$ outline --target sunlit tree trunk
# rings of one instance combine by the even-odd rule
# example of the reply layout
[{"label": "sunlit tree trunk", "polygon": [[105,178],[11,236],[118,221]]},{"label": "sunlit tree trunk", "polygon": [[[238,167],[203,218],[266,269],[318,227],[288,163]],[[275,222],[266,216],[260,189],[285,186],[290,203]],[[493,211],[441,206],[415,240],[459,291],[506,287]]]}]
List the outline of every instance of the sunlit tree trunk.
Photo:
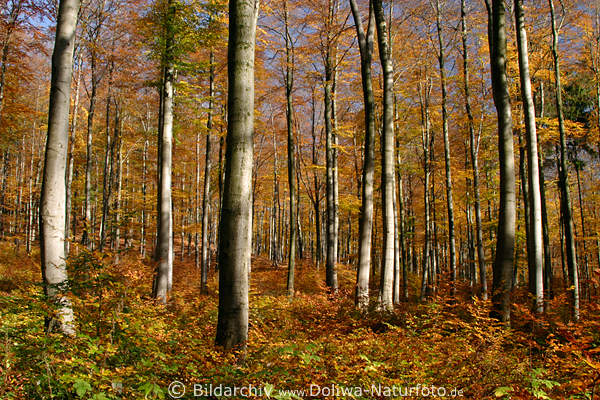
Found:
[{"label": "sunlit tree trunk", "polygon": [[362,202],[359,226],[359,248],[356,291],[356,304],[359,309],[366,310],[369,303],[369,284],[371,260],[372,242],[373,214],[374,170],[375,106],[372,82],[371,69],[374,38],[374,24],[372,8],[370,6],[368,25],[365,33],[356,0],[350,0],[353,15],[358,39],[361,58],[361,72],[363,92],[365,122],[364,153],[361,196]]},{"label": "sunlit tree trunk", "polygon": [[219,236],[219,302],[216,344],[229,349],[236,347],[245,348],[248,334],[248,296],[251,255],[252,221],[252,200],[251,192],[253,153],[254,86],[254,55],[256,26],[259,7],[259,0],[230,0],[229,9],[228,78],[228,128],[223,202]]},{"label": "sunlit tree trunk", "polygon": [[527,161],[529,204],[530,211],[529,220],[528,256],[529,274],[534,276],[529,279],[533,285],[530,289],[535,297],[535,309],[538,313],[543,311],[543,248],[542,225],[541,197],[540,190],[538,149],[535,116],[535,110],[530,79],[527,35],[526,33],[522,0],[515,0],[515,14],[520,77],[521,83],[521,91],[525,123],[527,151]]},{"label": "sunlit tree trunk", "polygon": [[164,75],[162,81],[162,129],[160,129],[159,162],[158,167],[160,171],[159,177],[158,218],[159,223],[157,245],[158,266],[154,284],[153,297],[163,303],[167,303],[167,298],[172,286],[173,249],[172,206],[172,164],[173,94],[174,76],[175,72],[173,63],[174,43],[173,23],[175,15],[175,7],[174,0],[169,0],[167,5],[166,38],[166,44],[164,56]]},{"label": "sunlit tree trunk", "polygon": [[77,0],[61,0],[59,4],[55,42],[52,58],[52,75],[50,93],[48,132],[41,197],[40,221],[41,239],[41,264],[45,295],[57,306],[58,315],[48,321],[47,327],[49,331],[56,329],[67,335],[75,335],[73,312],[70,301],[64,294],[68,280],[65,261],[65,250],[66,188],[65,183],[68,143],[68,127],[73,55],[78,12],[81,3]]},{"label": "sunlit tree trunk", "polygon": [[491,76],[493,96],[498,118],[498,138],[500,173],[500,198],[495,259],[493,269],[493,305],[492,316],[504,322],[510,322],[511,284],[514,262],[514,253],[516,210],[515,176],[514,163],[511,104],[506,73],[506,60],[507,52],[506,45],[505,4],[503,0],[492,0],[492,5],[486,0],[486,4],[488,12],[488,32],[490,48]]},{"label": "sunlit tree trunk", "polygon": [[383,255],[381,281],[379,297],[381,307],[383,311],[389,311],[393,309],[393,279],[394,257],[394,240],[395,232],[393,203],[395,164],[395,149],[393,97],[393,67],[390,55],[390,46],[386,21],[381,0],[372,0],[373,8],[376,24],[379,52],[383,73],[383,111],[382,154],[382,200],[383,232]]}]

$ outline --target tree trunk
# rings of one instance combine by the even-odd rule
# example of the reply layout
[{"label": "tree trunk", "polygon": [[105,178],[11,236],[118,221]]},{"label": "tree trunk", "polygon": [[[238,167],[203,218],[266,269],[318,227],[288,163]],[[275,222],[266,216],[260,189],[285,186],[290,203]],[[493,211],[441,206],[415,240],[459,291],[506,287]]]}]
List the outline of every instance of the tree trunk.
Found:
[{"label": "tree trunk", "polygon": [[373,8],[376,24],[379,51],[383,74],[383,112],[382,147],[382,188],[383,242],[383,255],[380,294],[380,305],[383,311],[391,311],[393,307],[393,279],[394,257],[394,240],[395,232],[393,203],[395,163],[394,148],[395,138],[394,134],[393,69],[390,46],[385,17],[381,0],[372,0]]},{"label": "tree trunk", "polygon": [[439,51],[438,56],[440,75],[442,98],[442,117],[444,149],[446,187],[446,194],[448,217],[448,239],[451,277],[452,285],[452,293],[455,294],[456,268],[456,251],[454,227],[454,211],[452,186],[451,167],[450,148],[448,127],[447,98],[444,47],[441,20],[441,13],[440,0],[436,0],[435,6],[436,8],[436,22]]},{"label": "tree trunk", "polygon": [[84,220],[82,238],[82,244],[87,246],[91,250],[93,246],[93,234],[91,194],[92,186],[92,164],[93,124],[94,117],[97,92],[97,88],[99,81],[97,76],[95,51],[92,51],[90,64],[91,68],[91,82],[90,101],[88,111],[87,128],[86,151],[85,178]]},{"label": "tree trunk", "polygon": [[362,202],[359,226],[359,248],[356,291],[355,303],[360,310],[364,311],[368,308],[369,300],[369,282],[371,261],[373,218],[374,170],[375,124],[375,105],[373,89],[371,68],[374,39],[374,17],[371,6],[369,12],[369,18],[366,33],[365,33],[359,11],[355,0],[350,0],[353,15],[358,39],[361,58],[361,71],[364,105],[365,123],[364,156],[362,176],[362,187],[361,194]]},{"label": "tree trunk", "polygon": [[57,329],[66,335],[75,335],[73,317],[70,300],[64,294],[68,281],[65,260],[65,213],[66,191],[65,182],[68,142],[68,126],[73,54],[78,12],[80,5],[79,0],[61,0],[59,4],[55,42],[52,60],[52,74],[50,94],[48,129],[41,199],[40,221],[41,239],[41,263],[45,294],[57,307],[58,315],[46,322],[48,331]]},{"label": "tree trunk", "polygon": [[567,146],[563,112],[562,95],[558,50],[558,30],[556,26],[555,15],[553,0],[549,0],[552,28],[552,55],[554,64],[554,68],[556,108],[558,116],[560,140],[560,154],[559,185],[561,193],[561,207],[563,218],[567,264],[570,280],[570,286],[572,286],[572,312],[574,320],[579,320],[579,285],[576,248],[575,243],[571,202],[568,178],[567,159]]},{"label": "tree trunk", "polygon": [[175,7],[174,0],[169,0],[167,5],[166,40],[164,59],[164,71],[162,91],[162,126],[160,130],[159,161],[158,167],[160,171],[159,177],[158,218],[159,223],[157,245],[158,266],[154,284],[153,297],[165,304],[172,285],[173,249],[172,208],[172,165],[173,93],[174,78],[175,72],[173,63],[174,43],[173,21],[175,17]]},{"label": "tree trunk", "polygon": [[209,100],[209,106],[207,122],[206,147],[205,160],[204,183],[202,210],[202,230],[201,285],[201,290],[206,291],[208,273],[209,255],[208,227],[209,219],[210,176],[211,164],[210,158],[211,148],[211,134],[213,127],[213,112],[214,80],[214,56],[212,48],[210,53]]},{"label": "tree trunk", "polygon": [[326,142],[326,206],[327,210],[326,227],[326,285],[332,292],[337,292],[338,288],[336,263],[335,246],[337,241],[337,237],[335,229],[335,205],[334,192],[333,139],[332,114],[332,84],[334,69],[332,57],[329,51],[326,57],[324,91],[324,111]]},{"label": "tree trunk", "polygon": [[65,228],[65,256],[68,257],[70,248],[70,240],[72,205],[72,187],[74,164],[74,146],[75,142],[78,118],[78,113],[80,89],[81,73],[82,63],[80,62],[78,66],[77,73],[74,104],[73,105],[73,113],[69,139],[70,145],[68,156],[67,167],[66,190],[66,205]]},{"label": "tree trunk", "polygon": [[515,0],[515,8],[517,40],[521,86],[521,91],[525,121],[527,149],[529,202],[530,210],[529,221],[528,262],[530,275],[533,272],[534,278],[529,280],[533,283],[532,293],[535,297],[535,309],[538,313],[543,311],[543,249],[541,197],[540,190],[538,147],[535,117],[535,110],[530,80],[527,35],[526,34],[522,0]]},{"label": "tree trunk", "polygon": [[252,203],[251,192],[253,152],[254,86],[254,57],[256,24],[258,15],[259,1],[230,0],[229,11],[228,78],[228,124],[225,175],[222,211],[219,236],[219,302],[216,344],[229,349],[236,347],[245,349],[248,332],[248,296],[251,255],[252,220]]},{"label": "tree trunk", "polygon": [[287,141],[288,168],[289,199],[290,203],[289,223],[290,227],[289,232],[288,261],[287,293],[290,298],[294,296],[295,255],[296,251],[297,221],[297,212],[296,195],[297,197],[296,178],[295,142],[293,128],[293,112],[292,95],[294,80],[294,51],[289,30],[288,17],[288,1],[284,0],[285,43],[286,49],[286,69],[285,73],[286,109]]},{"label": "tree trunk", "polygon": [[465,0],[461,0],[461,17],[462,39],[463,61],[463,79],[465,99],[465,105],[468,121],[470,152],[473,180],[475,217],[476,223],[477,253],[477,257],[480,276],[481,292],[481,298],[486,301],[488,297],[487,278],[483,240],[479,175],[478,153],[479,151],[479,135],[476,140],[474,129],[474,121],[470,99],[469,72],[467,37],[466,12]]},{"label": "tree trunk", "polygon": [[489,38],[493,96],[498,118],[498,137],[500,172],[500,196],[496,251],[493,269],[493,303],[492,316],[503,322],[510,322],[511,288],[512,273],[514,265],[514,253],[516,210],[515,180],[511,107],[506,72],[506,61],[507,51],[506,47],[505,4],[503,0],[493,0],[491,5],[486,1],[488,12],[488,34]]}]

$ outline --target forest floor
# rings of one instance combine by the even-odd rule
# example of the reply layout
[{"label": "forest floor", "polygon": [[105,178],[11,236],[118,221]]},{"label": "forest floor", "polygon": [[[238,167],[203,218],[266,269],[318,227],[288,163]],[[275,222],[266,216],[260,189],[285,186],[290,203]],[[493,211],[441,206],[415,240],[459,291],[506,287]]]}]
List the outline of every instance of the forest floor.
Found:
[{"label": "forest floor", "polygon": [[[186,388],[185,398],[245,397],[285,399],[300,398],[405,398],[460,397],[471,399],[502,398],[600,399],[600,314],[597,299],[583,304],[581,324],[566,323],[565,297],[554,299],[546,316],[534,318],[525,305],[514,307],[512,328],[502,328],[488,318],[489,304],[470,297],[468,288],[460,288],[457,301],[441,295],[421,304],[414,300],[401,304],[393,315],[383,316],[375,312],[362,316],[354,310],[352,296],[355,276],[352,267],[339,266],[340,292],[335,298],[328,296],[323,284],[325,272],[307,261],[299,261],[296,277],[297,294],[292,302],[285,295],[286,265],[274,266],[266,259],[253,259],[248,351],[243,355],[222,351],[214,345],[218,303],[216,276],[212,273],[207,294],[199,294],[199,274],[191,260],[175,262],[174,290],[169,306],[157,305],[150,297],[153,266],[133,254],[123,255],[120,264],[112,265],[110,257],[82,252],[70,260],[71,290],[78,327],[77,336],[67,339],[57,334],[43,334],[44,317],[52,308],[43,301],[38,253],[27,255],[2,242],[0,262],[0,399],[145,399],[178,397]],[[526,294],[519,292],[515,303],[528,304]]]}]

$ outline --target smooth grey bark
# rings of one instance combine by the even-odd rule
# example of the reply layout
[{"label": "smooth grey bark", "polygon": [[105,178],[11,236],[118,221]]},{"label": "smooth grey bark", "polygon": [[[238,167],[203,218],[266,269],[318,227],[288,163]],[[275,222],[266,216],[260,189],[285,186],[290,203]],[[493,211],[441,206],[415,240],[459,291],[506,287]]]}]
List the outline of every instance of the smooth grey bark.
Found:
[{"label": "smooth grey bark", "polygon": [[73,114],[70,128],[69,147],[67,166],[66,191],[66,205],[65,228],[65,256],[68,257],[70,249],[71,221],[72,207],[72,186],[74,167],[74,148],[77,126],[78,118],[81,76],[82,62],[79,62],[77,73],[75,88],[75,97],[73,107]]},{"label": "smooth grey bark", "polygon": [[164,58],[164,73],[162,81],[162,126],[160,130],[159,162],[158,167],[160,171],[159,177],[158,218],[159,222],[156,253],[158,260],[158,266],[154,284],[153,297],[165,304],[172,287],[173,259],[172,192],[172,152],[173,130],[173,102],[175,74],[174,59],[174,35],[173,26],[176,10],[174,0],[169,0],[167,5],[166,30],[166,40]]},{"label": "smooth grey bark", "polygon": [[551,48],[554,66],[555,92],[556,106],[558,117],[560,140],[560,151],[559,186],[561,194],[561,207],[565,239],[567,265],[572,293],[572,313],[573,319],[577,321],[579,318],[579,284],[577,260],[573,223],[571,199],[568,179],[567,158],[567,146],[563,112],[562,93],[558,48],[559,36],[556,21],[553,0],[548,0],[550,8],[552,33],[552,44]]},{"label": "smooth grey bark", "polygon": [[383,72],[383,104],[382,137],[382,206],[383,228],[382,271],[379,298],[380,306],[383,311],[391,311],[393,307],[393,280],[395,231],[394,218],[393,196],[394,192],[395,154],[393,83],[393,67],[390,55],[390,46],[386,21],[381,0],[372,0],[373,8],[376,24],[379,54]]},{"label": "smooth grey bark", "polygon": [[214,54],[211,48],[209,59],[210,64],[209,71],[209,105],[207,123],[205,158],[204,183],[202,209],[202,238],[201,244],[202,248],[201,255],[201,290],[206,291],[207,285],[209,256],[209,243],[208,239],[209,211],[210,183],[211,159],[210,161],[211,145],[211,133],[213,128],[214,80]]},{"label": "smooth grey bark", "polygon": [[295,254],[296,252],[296,239],[298,227],[297,220],[297,205],[296,200],[297,194],[296,177],[295,143],[293,125],[293,111],[292,94],[294,82],[294,50],[289,29],[288,2],[284,0],[285,45],[286,55],[285,81],[286,107],[287,146],[288,162],[289,206],[290,207],[289,218],[288,268],[287,285],[287,293],[290,298],[294,296]]},{"label": "smooth grey bark", "polygon": [[362,19],[355,0],[349,0],[355,24],[361,59],[361,73],[363,93],[365,124],[361,196],[362,204],[359,225],[359,254],[355,300],[356,306],[363,311],[368,308],[369,300],[369,283],[371,262],[373,222],[374,168],[375,157],[374,152],[375,142],[375,103],[373,90],[371,66],[374,42],[374,16],[370,5],[369,16],[366,32],[363,27]]},{"label": "smooth grey bark", "polygon": [[80,5],[79,0],[61,0],[59,4],[55,41],[52,59],[52,76],[51,81],[47,140],[41,197],[40,220],[41,242],[41,264],[45,295],[57,306],[57,315],[47,322],[47,329],[51,331],[56,329],[67,335],[75,335],[73,310],[69,299],[64,294],[68,280],[65,261],[66,175],[68,141],[69,109],[72,73],[73,69],[73,55],[78,12]]},{"label": "smooth grey bark", "polygon": [[448,121],[447,102],[447,88],[443,36],[441,20],[442,15],[440,0],[436,0],[435,4],[437,36],[439,49],[438,50],[438,59],[440,74],[440,80],[442,96],[442,127],[444,146],[445,174],[446,182],[446,196],[448,220],[448,241],[452,287],[452,293],[455,294],[456,268],[456,248],[455,239],[454,216],[453,194],[452,187],[451,162]]},{"label": "smooth grey bark", "polygon": [[92,161],[93,129],[93,123],[95,112],[95,107],[97,95],[97,89],[100,79],[97,72],[97,63],[95,49],[92,49],[91,54],[90,66],[91,70],[91,78],[90,101],[88,109],[86,145],[85,183],[84,208],[84,215],[82,239],[82,244],[87,246],[90,250],[93,246],[93,238],[92,209],[91,199],[92,183]]},{"label": "smooth grey bark", "polygon": [[488,13],[488,33],[490,48],[491,76],[493,96],[498,118],[498,138],[500,173],[500,194],[496,250],[493,268],[492,307],[492,316],[503,322],[510,322],[511,289],[512,273],[514,265],[514,255],[516,208],[515,178],[511,104],[506,71],[506,62],[507,50],[506,46],[505,5],[504,0],[492,0],[491,4],[486,0],[486,5]]},{"label": "smooth grey bark", "polygon": [[149,138],[145,137],[142,153],[142,186],[141,190],[142,194],[141,226],[140,239],[140,254],[144,259],[146,255],[146,242],[147,220],[146,206],[147,188],[147,156],[149,144]]},{"label": "smooth grey bark", "polygon": [[253,159],[254,101],[254,57],[256,26],[259,8],[259,0],[229,0],[228,83],[228,124],[222,211],[219,231],[219,300],[216,344],[222,346],[226,349],[239,348],[245,349],[248,335],[248,296],[251,255],[252,221],[252,192],[251,188]]},{"label": "smooth grey bark", "polygon": [[526,132],[529,203],[529,224],[528,257],[529,273],[535,276],[530,280],[533,284],[532,292],[535,297],[535,312],[543,312],[543,250],[541,196],[540,189],[538,149],[534,102],[533,98],[529,68],[528,45],[526,33],[522,0],[515,0],[515,15],[520,77],[522,98]]},{"label": "smooth grey bark", "polygon": [[488,297],[487,276],[483,239],[481,209],[481,202],[479,178],[479,165],[478,161],[479,145],[479,134],[476,139],[474,127],[474,119],[471,105],[469,75],[469,63],[467,39],[466,8],[465,0],[461,0],[461,26],[463,69],[463,81],[465,100],[465,107],[468,121],[470,152],[473,179],[474,201],[474,206],[476,225],[477,251],[477,259],[480,276],[481,292],[481,298],[486,301]]},{"label": "smooth grey bark", "polygon": [[[430,78],[425,76],[425,86],[423,82],[419,82],[419,96],[421,123],[421,132],[423,155],[424,185],[423,189],[424,209],[424,240],[421,267],[422,278],[421,282],[420,301],[422,301],[426,298],[428,290],[428,275],[429,266],[431,261],[429,256],[430,250],[430,198],[430,156],[429,152],[430,148],[430,132],[429,103],[432,87]],[[415,268],[418,263],[414,262]]]},{"label": "smooth grey bark", "polygon": [[[99,231],[99,251],[102,252],[105,245],[108,220],[110,208],[110,201],[112,193],[112,182],[114,150],[114,142],[111,136],[110,123],[112,96],[112,91],[114,67],[114,62],[111,62],[109,69],[109,78],[107,91],[105,116],[106,142],[103,173],[103,180],[102,211]],[[115,122],[115,128],[118,120],[118,107],[116,107]]]},{"label": "smooth grey bark", "polygon": [[325,58],[324,106],[324,111],[326,142],[326,245],[326,286],[335,293],[338,289],[335,247],[336,246],[337,238],[335,227],[335,199],[334,194],[333,137],[332,114],[332,84],[334,71],[334,67],[331,53],[328,48]]}]

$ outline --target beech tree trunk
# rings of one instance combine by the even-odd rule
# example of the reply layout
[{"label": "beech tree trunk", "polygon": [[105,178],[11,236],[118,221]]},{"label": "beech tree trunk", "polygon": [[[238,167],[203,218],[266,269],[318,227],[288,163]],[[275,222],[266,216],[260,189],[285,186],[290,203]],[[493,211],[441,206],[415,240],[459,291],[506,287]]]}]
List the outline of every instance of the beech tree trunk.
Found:
[{"label": "beech tree trunk", "polygon": [[370,5],[369,18],[366,33],[363,27],[360,13],[355,0],[350,0],[351,7],[355,23],[361,58],[361,71],[365,119],[364,156],[362,175],[362,185],[361,196],[362,202],[359,226],[359,248],[356,291],[355,303],[360,310],[364,311],[368,308],[369,300],[369,285],[372,245],[373,212],[374,176],[375,104],[373,90],[371,69],[374,38],[374,16]]},{"label": "beech tree trunk", "polygon": [[259,7],[259,0],[229,0],[228,83],[228,125],[222,212],[221,216],[219,238],[219,302],[216,344],[228,349],[236,347],[245,349],[248,333],[248,296],[251,255],[252,221],[252,192],[251,188],[253,160],[254,98],[254,57],[256,26]]},{"label": "beech tree trunk", "polygon": [[210,257],[209,250],[208,232],[209,216],[210,177],[211,163],[210,159],[211,147],[211,134],[213,127],[213,112],[214,80],[214,56],[212,48],[210,53],[209,92],[209,106],[207,123],[206,144],[205,160],[204,183],[202,210],[202,230],[201,285],[201,290],[205,292],[207,284],[209,257]]},{"label": "beech tree trunk", "polygon": [[520,77],[523,107],[525,122],[528,166],[527,167],[528,176],[529,206],[530,211],[529,220],[528,261],[529,273],[534,275],[530,280],[533,284],[532,293],[535,297],[535,312],[543,312],[543,247],[541,198],[540,189],[538,149],[535,116],[535,110],[530,79],[527,35],[526,33],[522,0],[515,0],[515,14]]},{"label": "beech tree trunk", "polygon": [[173,248],[172,207],[172,150],[173,108],[174,62],[173,58],[174,50],[174,40],[173,23],[175,15],[175,7],[174,0],[169,0],[167,5],[166,38],[166,44],[164,58],[164,71],[162,91],[162,129],[160,129],[159,162],[158,166],[160,170],[158,208],[158,218],[159,222],[157,244],[157,250],[158,266],[154,284],[153,297],[165,304],[172,285]]},{"label": "beech tree trunk", "polygon": [[68,257],[70,249],[71,221],[72,207],[72,187],[74,164],[74,145],[75,141],[78,118],[79,99],[80,91],[81,73],[82,63],[80,62],[77,69],[76,85],[75,90],[76,92],[73,107],[73,115],[70,129],[69,148],[67,167],[66,190],[66,208],[65,231],[65,255]]},{"label": "beech tree trunk", "polygon": [[56,36],[52,58],[52,75],[50,93],[48,128],[41,198],[40,220],[41,240],[41,264],[45,295],[57,306],[57,315],[46,322],[48,331],[58,330],[67,335],[75,335],[73,310],[69,299],[64,294],[68,281],[65,260],[66,187],[65,183],[68,143],[68,127],[73,55],[78,13],[80,5],[79,0],[60,0],[57,21]]},{"label": "beech tree trunk", "polygon": [[579,318],[579,284],[577,260],[570,193],[568,178],[567,157],[567,146],[563,112],[562,91],[558,51],[558,30],[556,24],[553,0],[549,0],[550,11],[551,15],[552,37],[552,54],[554,66],[555,89],[556,107],[558,116],[560,140],[560,153],[559,186],[561,193],[561,209],[563,221],[565,240],[567,266],[572,294],[572,311],[573,319],[577,321]]},{"label": "beech tree trunk", "polygon": [[381,281],[379,297],[381,309],[390,312],[393,308],[393,287],[395,230],[393,201],[395,165],[395,149],[393,97],[393,67],[390,55],[391,53],[386,21],[381,0],[372,0],[373,8],[376,24],[379,52],[383,73],[383,115],[382,138],[382,200],[383,232],[383,255]]},{"label": "beech tree trunk", "polygon": [[289,197],[290,205],[289,220],[288,268],[287,285],[287,293],[290,298],[294,296],[295,255],[296,251],[297,221],[297,212],[296,195],[297,197],[296,177],[295,142],[293,128],[293,110],[292,95],[294,80],[294,50],[292,46],[292,39],[289,31],[288,14],[288,1],[284,0],[284,7],[285,36],[286,56],[285,86],[286,98],[286,115],[287,137],[288,171]]},{"label": "beech tree trunk", "polygon": [[325,63],[324,102],[324,111],[326,142],[326,207],[327,211],[326,226],[326,285],[332,292],[337,292],[338,288],[335,247],[337,242],[337,236],[335,228],[335,206],[334,185],[333,138],[332,115],[332,85],[334,70],[332,56],[328,50]]},{"label": "beech tree trunk", "polygon": [[465,99],[465,106],[468,122],[471,164],[472,168],[474,196],[474,203],[476,226],[477,250],[477,258],[480,276],[481,292],[481,298],[486,301],[488,297],[487,278],[483,241],[480,188],[478,156],[479,148],[479,135],[476,140],[474,125],[474,119],[471,106],[469,76],[469,64],[467,40],[466,9],[465,0],[461,0],[461,21],[462,39],[463,61],[463,79]]},{"label": "beech tree trunk", "polygon": [[440,0],[436,0],[435,6],[436,10],[436,21],[438,44],[439,48],[438,57],[442,97],[442,120],[444,147],[447,209],[448,215],[448,240],[450,264],[452,287],[452,293],[455,293],[456,269],[456,251],[454,225],[454,212],[451,169],[450,147],[448,127],[447,98],[445,62],[443,36],[441,20],[441,11]]},{"label": "beech tree trunk", "polygon": [[512,127],[512,116],[506,69],[506,61],[507,53],[506,44],[505,5],[504,0],[492,0],[492,5],[486,0],[486,4],[488,12],[488,32],[490,48],[491,74],[493,96],[498,118],[498,138],[500,173],[500,197],[496,248],[493,272],[492,303],[493,302],[492,316],[503,322],[510,322],[511,287],[512,275],[514,264],[514,246],[515,240],[516,204],[513,136]]}]

